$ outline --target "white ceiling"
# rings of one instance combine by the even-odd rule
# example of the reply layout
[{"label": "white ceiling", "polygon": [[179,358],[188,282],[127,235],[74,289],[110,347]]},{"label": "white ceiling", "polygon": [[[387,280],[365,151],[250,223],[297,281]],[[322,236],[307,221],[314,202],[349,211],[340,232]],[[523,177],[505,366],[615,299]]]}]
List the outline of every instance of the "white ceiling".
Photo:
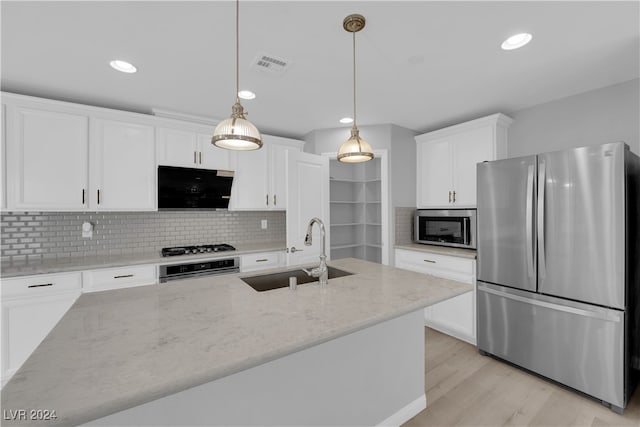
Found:
[{"label": "white ceiling", "polygon": [[[353,12],[366,16],[367,27],[357,35],[358,62],[358,121],[359,125],[392,123],[421,132],[496,112],[509,113],[552,100],[640,77],[640,2],[580,1],[561,2],[355,1],[241,1],[241,87],[257,92],[257,99],[243,102],[251,120],[265,133],[299,138],[314,129],[340,127],[339,119],[352,113],[351,35],[342,29],[342,19]],[[234,98],[234,23],[235,3],[230,1],[58,2],[1,2],[1,89],[7,91],[146,113],[155,108],[219,119],[229,115]],[[260,52],[292,61],[291,68],[281,77],[251,69],[251,63]],[[522,30],[533,34],[533,42],[519,50],[505,52],[498,46],[507,37]],[[131,61],[140,72],[130,75],[112,71],[107,62],[115,58]]]}]

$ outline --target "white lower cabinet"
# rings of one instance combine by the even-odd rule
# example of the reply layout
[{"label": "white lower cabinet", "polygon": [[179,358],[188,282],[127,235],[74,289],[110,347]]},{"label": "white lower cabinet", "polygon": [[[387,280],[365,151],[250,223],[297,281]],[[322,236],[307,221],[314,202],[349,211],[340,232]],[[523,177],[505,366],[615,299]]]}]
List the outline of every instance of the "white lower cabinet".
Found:
[{"label": "white lower cabinet", "polygon": [[243,255],[240,256],[240,272],[246,272],[255,271],[265,269],[281,267],[285,265],[285,257],[284,251],[279,251],[277,252],[269,252],[255,253]]},{"label": "white lower cabinet", "polygon": [[473,289],[469,292],[425,308],[425,325],[475,345],[476,341],[476,274],[475,270],[476,264],[474,259],[464,258],[418,251],[395,249],[395,267],[453,280],[472,285]]},{"label": "white lower cabinet", "polygon": [[141,265],[125,267],[109,268],[86,271],[82,272],[83,288],[83,292],[92,292],[132,287],[146,285],[157,284],[157,269],[155,264],[153,265]]},{"label": "white lower cabinet", "polygon": [[80,272],[58,274],[29,276],[2,280],[1,318],[2,322],[1,335],[1,372],[2,386],[6,383],[53,328],[80,295],[82,287],[81,276]]}]

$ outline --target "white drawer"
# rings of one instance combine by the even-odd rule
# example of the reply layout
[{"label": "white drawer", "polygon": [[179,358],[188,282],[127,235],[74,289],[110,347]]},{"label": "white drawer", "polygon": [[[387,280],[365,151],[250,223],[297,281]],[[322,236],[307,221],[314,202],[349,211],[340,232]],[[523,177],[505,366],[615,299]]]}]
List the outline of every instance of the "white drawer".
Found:
[{"label": "white drawer", "polygon": [[432,275],[462,282],[470,284],[474,284],[474,270],[475,260],[471,259],[457,257],[418,251],[414,251],[399,249],[395,249],[396,267]]},{"label": "white drawer", "polygon": [[82,288],[82,279],[80,271],[70,273],[47,274],[10,278],[2,280],[2,297],[39,296],[55,294],[59,292],[72,291],[76,290],[80,292]]},{"label": "white drawer", "polygon": [[265,252],[263,253],[258,253],[242,255],[240,257],[240,270],[243,272],[279,267],[281,263],[282,252]]},{"label": "white drawer", "polygon": [[124,288],[143,285],[156,284],[157,280],[156,265],[139,265],[137,266],[110,268],[83,272],[83,288],[85,292],[90,292]]}]

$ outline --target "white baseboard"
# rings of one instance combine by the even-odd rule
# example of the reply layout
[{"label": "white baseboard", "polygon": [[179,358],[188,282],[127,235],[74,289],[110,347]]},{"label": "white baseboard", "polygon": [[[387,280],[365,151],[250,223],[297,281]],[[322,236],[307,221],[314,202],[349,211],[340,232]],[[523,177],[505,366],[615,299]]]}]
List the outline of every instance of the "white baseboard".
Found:
[{"label": "white baseboard", "polygon": [[413,417],[426,408],[426,396],[424,393],[422,396],[407,405],[377,425],[380,427],[399,427]]}]

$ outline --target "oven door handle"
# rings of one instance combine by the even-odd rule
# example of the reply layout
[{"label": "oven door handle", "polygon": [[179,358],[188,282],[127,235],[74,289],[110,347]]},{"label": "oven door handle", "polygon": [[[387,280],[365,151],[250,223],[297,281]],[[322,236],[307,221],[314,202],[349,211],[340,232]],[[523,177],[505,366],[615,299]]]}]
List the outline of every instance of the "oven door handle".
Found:
[{"label": "oven door handle", "polygon": [[183,279],[194,278],[204,276],[212,276],[233,273],[239,273],[239,267],[235,267],[231,267],[224,269],[212,270],[207,270],[195,272],[191,272],[182,274],[176,274],[164,276],[165,275],[159,276],[159,283],[165,283],[169,281]]}]

